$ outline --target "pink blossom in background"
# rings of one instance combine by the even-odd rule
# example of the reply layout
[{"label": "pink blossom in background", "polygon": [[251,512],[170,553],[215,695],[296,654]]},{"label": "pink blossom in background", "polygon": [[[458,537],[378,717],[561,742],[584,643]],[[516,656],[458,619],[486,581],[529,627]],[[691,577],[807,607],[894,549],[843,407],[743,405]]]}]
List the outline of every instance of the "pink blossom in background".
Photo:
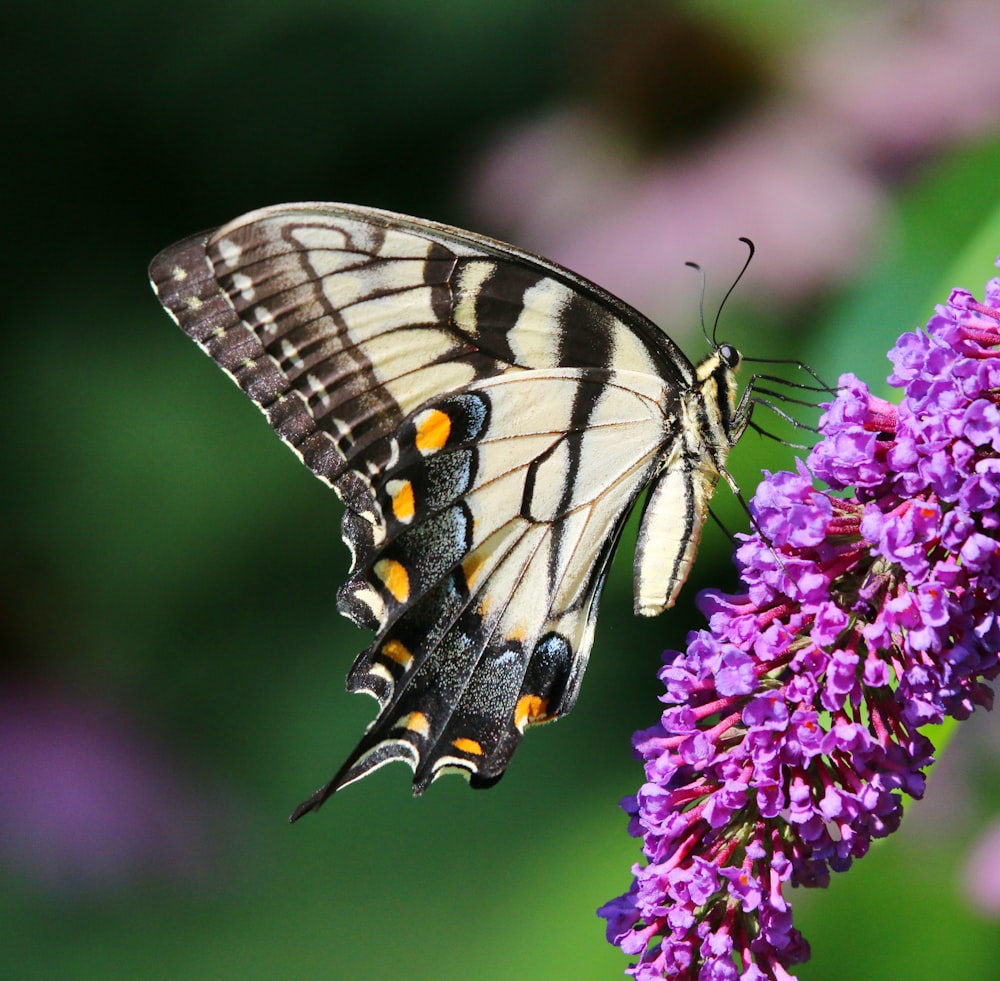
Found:
[{"label": "pink blossom in background", "polygon": [[996,129],[1000,118],[1000,60],[991,49],[1000,35],[1000,5],[964,0],[944,8],[910,3],[879,8],[791,51],[777,70],[781,83],[768,105],[681,152],[639,157],[613,122],[579,105],[520,123],[487,148],[471,179],[470,198],[482,225],[599,282],[661,323],[692,322],[698,288],[685,261],[700,262],[721,291],[746,255],[736,237],[747,234],[759,247],[752,275],[741,288],[741,299],[771,309],[801,301],[858,273],[892,224],[886,179],[956,142]]},{"label": "pink blossom in background", "polygon": [[[748,233],[759,248],[752,275],[741,289],[741,298],[768,297],[769,302],[788,301],[849,276],[871,248],[886,207],[875,177],[831,154],[818,132],[812,140],[794,116],[776,114],[749,122],[680,158],[651,160],[638,164],[614,155],[596,120],[565,115],[536,123],[507,141],[480,175],[476,200],[507,209],[511,238],[598,282],[661,323],[680,316],[690,321],[697,304],[697,279],[683,263],[694,259],[726,285],[747,254],[737,236]],[[498,213],[483,216],[494,225],[503,221]],[[677,295],[690,297],[690,304],[678,306]],[[584,150],[588,138],[597,151]]]},{"label": "pink blossom in background", "polygon": [[962,890],[969,904],[982,915],[1000,918],[1000,819],[996,819],[984,830],[966,858],[962,872]]},{"label": "pink blossom in background", "polygon": [[991,0],[962,0],[946,4],[905,3],[875,7],[864,19],[850,24],[828,40],[821,40],[794,59],[794,73],[805,95],[830,126],[839,125],[841,139],[870,164],[905,164],[959,140],[996,129],[1000,112],[1000,62],[997,57],[997,44],[1000,37],[1000,6]]}]

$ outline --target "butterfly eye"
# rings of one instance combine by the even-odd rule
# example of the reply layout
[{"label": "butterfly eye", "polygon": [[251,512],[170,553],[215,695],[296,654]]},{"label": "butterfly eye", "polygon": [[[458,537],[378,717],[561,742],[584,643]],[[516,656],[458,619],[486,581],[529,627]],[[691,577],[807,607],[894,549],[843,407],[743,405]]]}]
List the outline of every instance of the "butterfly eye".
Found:
[{"label": "butterfly eye", "polygon": [[732,344],[724,343],[719,346],[718,351],[720,357],[730,369],[735,370],[739,365],[741,361],[741,354]]}]

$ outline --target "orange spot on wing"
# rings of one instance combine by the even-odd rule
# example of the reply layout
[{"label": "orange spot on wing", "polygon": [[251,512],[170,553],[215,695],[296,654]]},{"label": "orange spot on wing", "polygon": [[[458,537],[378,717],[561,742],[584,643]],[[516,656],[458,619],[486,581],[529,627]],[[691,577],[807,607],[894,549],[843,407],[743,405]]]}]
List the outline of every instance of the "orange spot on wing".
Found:
[{"label": "orange spot on wing", "polygon": [[452,741],[452,745],[457,749],[471,755],[482,755],[483,751],[482,747],[479,742],[465,737],[460,737]]},{"label": "orange spot on wing", "polygon": [[395,728],[402,728],[425,737],[430,733],[430,723],[426,715],[422,712],[414,711],[400,718]]},{"label": "orange spot on wing", "polygon": [[381,648],[381,652],[385,657],[399,665],[405,669],[409,667],[413,660],[413,656],[406,647],[399,640],[393,639],[385,643]]},{"label": "orange spot on wing", "polygon": [[514,717],[515,726],[523,732],[527,725],[550,720],[551,717],[547,715],[548,701],[537,695],[523,695],[518,701],[515,708]]},{"label": "orange spot on wing", "polygon": [[430,409],[419,414],[415,419],[416,433],[416,445],[419,451],[426,455],[441,449],[446,443],[450,433],[451,421],[447,414],[437,409]]},{"label": "orange spot on wing", "polygon": [[404,566],[398,561],[391,559],[382,559],[374,564],[374,572],[382,582],[393,598],[402,603],[408,599],[410,590],[409,581],[409,576]]},{"label": "orange spot on wing", "polygon": [[407,480],[402,481],[391,481],[386,485],[391,497],[391,503],[393,514],[400,522],[407,523],[411,520],[415,512],[415,501],[412,483]]}]

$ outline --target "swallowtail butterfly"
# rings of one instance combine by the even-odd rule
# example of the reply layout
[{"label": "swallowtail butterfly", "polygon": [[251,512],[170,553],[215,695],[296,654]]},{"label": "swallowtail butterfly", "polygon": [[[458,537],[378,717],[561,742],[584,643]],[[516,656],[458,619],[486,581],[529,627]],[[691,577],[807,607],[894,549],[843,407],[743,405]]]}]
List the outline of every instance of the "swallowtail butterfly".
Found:
[{"label": "swallowtail butterfly", "polygon": [[749,423],[749,390],[735,403],[736,349],[723,343],[695,368],[664,332],[620,299],[556,264],[481,235],[384,211],[341,204],[308,203],[268,207],[177,243],[156,257],[149,272],[156,294],[167,311],[263,411],[275,432],[345,502],[342,535],[353,556],[349,579],[338,594],[338,610],[376,636],[351,669],[346,687],[378,699],[379,714],[336,776],[294,811],[293,819],[319,807],[332,793],[395,759],[411,765],[416,795],[446,771],[461,771],[479,788],[500,779],[527,727],[566,715],[575,703],[592,644],[599,597],[622,526],[641,492],[648,489],[634,563],[635,613],[652,616],[670,607],[689,572],[710,500],[729,451]]}]

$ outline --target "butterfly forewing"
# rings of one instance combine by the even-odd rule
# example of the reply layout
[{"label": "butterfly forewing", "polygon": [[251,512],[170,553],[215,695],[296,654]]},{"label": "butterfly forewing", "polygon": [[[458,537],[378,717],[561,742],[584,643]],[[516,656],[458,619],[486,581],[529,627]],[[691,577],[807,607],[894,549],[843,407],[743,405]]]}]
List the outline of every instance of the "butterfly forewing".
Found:
[{"label": "butterfly forewing", "polygon": [[[353,558],[350,577],[337,596],[340,610],[376,635],[348,676],[348,689],[374,694],[380,714],[339,773],[295,812],[313,809],[335,790],[398,758],[413,766],[416,793],[450,768],[466,772],[477,786],[500,778],[526,727],[570,711],[589,654],[599,593],[623,522],[641,491],[655,478],[686,481],[694,470],[716,475],[729,445],[725,433],[703,445],[694,427],[707,407],[694,369],[665,334],[621,301],[556,265],[481,236],[384,212],[341,205],[291,205],[253,212],[211,233],[191,237],[164,251],[150,266],[154,288],[166,309],[262,409],[275,430],[316,474],[333,486],[346,504],[342,532]],[[680,582],[663,585],[661,567],[678,561],[658,557],[637,567],[637,594],[644,577],[669,606]]]}]

